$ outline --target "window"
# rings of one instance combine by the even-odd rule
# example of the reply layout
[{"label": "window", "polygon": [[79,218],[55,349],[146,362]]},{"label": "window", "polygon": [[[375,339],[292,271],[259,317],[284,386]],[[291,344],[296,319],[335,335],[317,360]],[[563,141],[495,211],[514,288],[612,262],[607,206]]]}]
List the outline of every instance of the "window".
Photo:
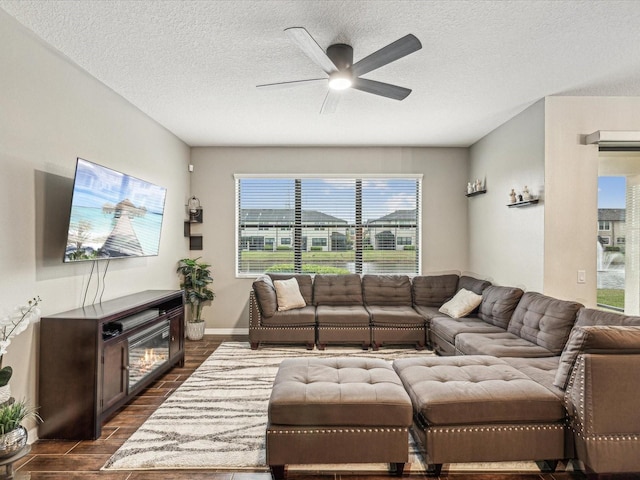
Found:
[{"label": "window", "polygon": [[[628,315],[638,315],[638,273],[626,265],[626,250],[630,253],[629,259],[634,255],[634,245],[637,241],[638,209],[638,189],[635,184],[640,177],[636,175],[626,176],[619,175],[622,166],[632,167],[640,173],[637,162],[625,162],[625,157],[604,158],[605,152],[600,152],[601,160],[598,167],[599,172],[598,185],[598,229],[596,241],[596,273],[597,303],[599,307],[620,311]],[[636,262],[632,261],[628,264],[631,268]],[[627,236],[629,240],[629,246],[625,245]],[[632,168],[628,173],[634,173]]]},{"label": "window", "polygon": [[[303,176],[297,177],[236,175],[237,235],[237,276],[253,276],[266,272],[321,273],[360,273],[419,274],[420,216],[421,175],[364,176],[357,178],[342,176],[333,177]],[[255,240],[247,241],[260,227],[267,228],[270,237],[276,235],[276,245],[291,247],[271,248],[255,248]]]},{"label": "window", "polygon": [[598,221],[598,230],[601,231],[610,231],[611,229],[611,222],[609,221]]}]

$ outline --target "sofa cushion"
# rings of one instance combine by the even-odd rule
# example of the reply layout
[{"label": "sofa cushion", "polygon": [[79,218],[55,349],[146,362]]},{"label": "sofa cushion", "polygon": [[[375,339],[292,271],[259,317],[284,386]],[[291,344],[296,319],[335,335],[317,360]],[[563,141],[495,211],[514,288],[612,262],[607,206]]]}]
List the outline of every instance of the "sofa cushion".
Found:
[{"label": "sofa cushion", "polygon": [[382,359],[333,357],[335,358],[292,358],[283,360],[276,375],[268,406],[268,418],[270,423],[276,425],[329,426],[410,426],[412,421],[412,408],[410,400],[400,380],[389,363]]},{"label": "sofa cushion", "polygon": [[269,276],[273,281],[278,280],[286,280],[292,278],[296,278],[299,286],[300,291],[307,305],[313,305],[312,292],[312,278],[310,275],[302,274],[271,274],[270,272]]},{"label": "sofa cushion", "polygon": [[465,317],[476,309],[480,304],[482,300],[482,296],[465,289],[461,289],[455,294],[453,298],[442,305],[439,310],[440,312],[453,318],[458,318]]},{"label": "sofa cushion", "polygon": [[363,305],[320,305],[316,307],[316,319],[319,326],[356,325],[369,325],[370,319],[369,314]]},{"label": "sofa cushion", "polygon": [[467,355],[492,355],[498,357],[542,357],[553,356],[554,352],[509,332],[501,333],[488,333],[484,334],[476,333],[461,333],[456,336],[455,341],[455,347],[457,352]]},{"label": "sofa cushion", "polygon": [[306,306],[306,307],[284,311],[277,311],[272,317],[263,317],[262,324],[265,326],[273,327],[284,326],[315,326],[315,307],[311,306]]},{"label": "sofa cushion", "polygon": [[440,312],[438,307],[431,307],[419,305],[414,305],[414,309],[429,323],[433,318],[443,316]]},{"label": "sofa cushion", "polygon": [[444,303],[453,297],[456,292],[459,278],[458,274],[446,274],[442,275],[416,276],[411,280],[413,301],[414,305],[433,307],[439,307]]},{"label": "sofa cushion", "polygon": [[277,280],[273,282],[275,287],[278,305],[278,311],[285,311],[305,307],[306,303],[301,293],[296,278],[292,278],[287,280]]},{"label": "sofa cushion", "polygon": [[513,314],[507,330],[512,333],[543,347],[555,353],[560,354],[569,336],[570,331],[576,320],[576,316],[582,305],[575,302],[560,300],[534,292],[526,292],[520,300]]},{"label": "sofa cushion", "polygon": [[482,301],[479,307],[477,316],[484,321],[502,328],[506,330],[512,315],[516,308],[524,292],[520,288],[501,286],[488,286],[482,293]]},{"label": "sofa cushion", "polygon": [[482,295],[484,291],[487,287],[491,286],[491,282],[473,277],[465,275],[461,275],[458,282],[458,289],[464,289],[472,291],[477,294]]},{"label": "sofa cushion", "polygon": [[259,277],[254,281],[252,286],[254,291],[258,307],[262,316],[265,317],[271,317],[277,312],[277,297],[275,287],[271,278],[267,274]]},{"label": "sofa cushion", "polygon": [[556,373],[558,369],[559,361],[559,356],[536,358],[528,358],[506,357],[504,359],[507,363],[528,376],[533,380],[547,388],[559,398],[564,398],[564,391],[553,384]]},{"label": "sofa cushion", "polygon": [[462,356],[458,357],[426,357],[398,359],[393,362],[394,368],[401,379],[413,403],[414,411],[431,425],[459,425],[501,423],[523,423],[556,422],[564,418],[564,411],[561,401],[544,387],[536,383],[526,375],[506,363],[503,359],[487,356]]},{"label": "sofa cushion", "polygon": [[356,274],[348,274],[344,275],[316,275],[314,279],[313,290],[314,305],[363,305],[362,288],[360,275]]},{"label": "sofa cushion", "polygon": [[[631,349],[640,349],[640,317],[627,316],[606,312],[602,312],[583,308],[580,313],[576,325],[572,330],[568,341],[560,357],[559,366],[553,384],[560,388],[565,389],[568,383],[571,372],[580,353],[595,346],[604,350],[607,345],[614,350]],[[624,325],[612,322],[624,322]]]},{"label": "sofa cushion", "polygon": [[431,320],[430,329],[431,335],[436,335],[442,339],[445,340],[453,345],[457,335],[461,333],[503,333],[504,329],[487,323],[475,317],[468,317],[457,319],[446,317],[437,317]]},{"label": "sofa cushion", "polygon": [[362,279],[363,296],[365,304],[370,305],[403,306],[411,306],[412,302],[411,283],[409,277],[405,275],[364,275]]},{"label": "sofa cushion", "polygon": [[397,306],[375,305],[367,305],[366,308],[371,317],[371,324],[377,326],[424,325],[426,320],[410,306]]}]

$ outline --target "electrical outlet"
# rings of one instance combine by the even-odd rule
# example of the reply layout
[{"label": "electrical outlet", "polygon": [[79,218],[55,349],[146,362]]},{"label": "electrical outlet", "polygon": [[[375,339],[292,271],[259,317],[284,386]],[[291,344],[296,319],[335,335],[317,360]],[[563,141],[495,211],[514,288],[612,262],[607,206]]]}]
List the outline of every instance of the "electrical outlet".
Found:
[{"label": "electrical outlet", "polygon": [[578,270],[577,273],[577,282],[578,284],[582,284],[586,283],[586,274],[585,270]]}]

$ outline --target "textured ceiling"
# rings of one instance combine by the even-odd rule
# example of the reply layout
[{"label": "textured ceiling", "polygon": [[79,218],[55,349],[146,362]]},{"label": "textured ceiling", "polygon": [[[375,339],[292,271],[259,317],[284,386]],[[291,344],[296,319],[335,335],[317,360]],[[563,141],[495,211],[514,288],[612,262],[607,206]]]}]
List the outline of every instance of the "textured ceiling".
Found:
[{"label": "textured ceiling", "polygon": [[[640,2],[635,0],[517,1],[304,1],[236,0],[228,1],[0,0],[0,7],[56,49],[190,145],[311,145],[468,146],[543,96],[552,95],[640,95]],[[319,115],[327,87],[316,84],[293,89],[259,90],[257,84],[322,77],[322,72],[283,33],[284,28],[304,26],[323,48],[338,42],[353,45],[355,61],[411,32],[421,40],[423,49],[371,73],[364,77],[414,89],[404,101],[396,101],[353,90],[345,91],[335,114]]]}]

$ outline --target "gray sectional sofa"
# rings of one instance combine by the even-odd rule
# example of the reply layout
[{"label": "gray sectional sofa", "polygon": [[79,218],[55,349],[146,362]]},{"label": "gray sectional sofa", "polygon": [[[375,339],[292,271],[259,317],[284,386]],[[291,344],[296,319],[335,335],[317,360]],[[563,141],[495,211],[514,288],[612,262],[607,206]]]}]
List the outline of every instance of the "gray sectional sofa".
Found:
[{"label": "gray sectional sofa", "polygon": [[[463,288],[480,294],[491,283],[473,277],[454,274],[416,277],[412,279],[404,275],[314,275],[298,275],[268,274],[257,278],[250,293],[249,312],[249,340],[254,349],[265,343],[304,344],[311,349],[316,343],[321,350],[328,344],[357,344],[366,349],[372,347],[376,349],[385,344],[413,344],[419,350],[424,348],[428,340],[428,330],[430,319],[440,315],[438,308]],[[274,281],[291,279],[296,277],[306,304],[305,308],[279,311]]]},{"label": "gray sectional sofa", "polygon": [[[543,469],[553,470],[557,461],[578,460],[588,473],[640,473],[640,415],[637,408],[640,384],[640,318],[584,308],[581,304],[511,287],[494,285],[476,278],[449,274],[417,277],[393,276],[296,276],[307,305],[294,313],[278,310],[273,281],[293,276],[265,276],[255,280],[250,297],[250,342],[255,349],[262,343],[304,343],[309,348],[334,343],[354,343],[364,347],[403,343],[420,348],[430,346],[439,356],[429,356],[416,352],[415,357],[394,361],[394,368],[410,396],[414,411],[414,435],[421,443],[432,472],[437,474],[442,464],[460,462],[518,460],[536,460]],[[438,310],[462,288],[482,296],[479,306],[463,318],[450,318]]]}]

